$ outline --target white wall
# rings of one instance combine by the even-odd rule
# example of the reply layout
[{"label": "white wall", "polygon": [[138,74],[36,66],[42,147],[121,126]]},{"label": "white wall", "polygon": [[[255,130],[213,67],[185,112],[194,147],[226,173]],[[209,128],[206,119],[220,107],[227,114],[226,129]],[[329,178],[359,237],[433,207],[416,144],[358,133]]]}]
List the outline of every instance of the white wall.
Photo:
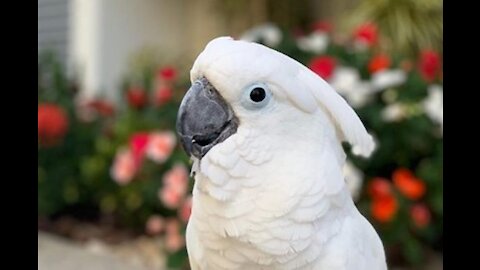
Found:
[{"label": "white wall", "polygon": [[185,25],[182,8],[182,0],[72,0],[70,9],[72,13],[71,20],[72,26],[70,36],[72,42],[69,48],[71,53],[70,64],[70,69],[80,80],[84,96],[89,97],[96,97],[100,95],[112,100],[116,99],[122,76],[128,67],[128,61],[130,56],[144,46],[154,46],[164,51],[179,55],[183,50]]},{"label": "white wall", "polygon": [[[173,58],[177,56],[184,61],[184,73],[188,69],[194,59],[210,39],[222,35],[240,35],[239,31],[253,23],[259,23],[264,19],[265,1],[253,0],[244,2],[244,7],[236,17],[224,12],[225,0],[39,0],[39,49],[47,44],[47,36],[52,37],[49,42],[58,48],[68,61],[69,73],[78,79],[83,95],[87,97],[103,96],[114,101],[118,96],[119,84],[128,66],[130,56],[144,46],[157,48],[162,52],[168,54]],[[318,4],[325,2],[321,0],[309,0]],[[359,0],[337,0],[343,3]],[[319,5],[315,10],[322,10]]]},{"label": "white wall", "polygon": [[67,57],[68,35],[68,31],[69,27],[68,22],[68,0],[38,0],[38,53],[47,50],[53,50],[58,56],[60,61],[65,64]]}]

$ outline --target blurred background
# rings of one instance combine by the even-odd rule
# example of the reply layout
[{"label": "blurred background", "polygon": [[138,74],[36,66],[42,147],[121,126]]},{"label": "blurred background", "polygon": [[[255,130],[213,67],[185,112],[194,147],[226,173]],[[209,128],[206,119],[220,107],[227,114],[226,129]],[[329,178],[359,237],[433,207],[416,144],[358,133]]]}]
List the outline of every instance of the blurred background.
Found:
[{"label": "blurred background", "polygon": [[189,269],[184,237],[184,230],[190,214],[192,182],[189,178],[189,160],[178,144],[174,128],[177,108],[189,85],[189,70],[195,58],[212,38],[224,35],[260,43],[280,51],[303,63],[330,83],[356,111],[378,143],[378,148],[369,160],[351,156],[349,145],[344,145],[349,157],[343,173],[361,212],[372,222],[384,242],[391,269],[443,269],[443,75],[442,71],[443,3],[437,0],[236,0],[38,0],[38,197],[39,269],[73,269],[71,265],[83,265],[88,269]]}]

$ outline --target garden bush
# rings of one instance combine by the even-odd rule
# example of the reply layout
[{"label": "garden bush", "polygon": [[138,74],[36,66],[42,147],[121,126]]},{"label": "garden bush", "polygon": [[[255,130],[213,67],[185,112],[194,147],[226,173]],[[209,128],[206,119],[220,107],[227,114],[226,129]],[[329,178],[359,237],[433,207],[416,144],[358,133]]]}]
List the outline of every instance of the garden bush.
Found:
[{"label": "garden bush", "polygon": [[[164,235],[165,247],[170,256],[170,266],[187,266],[187,260],[183,233],[190,214],[192,181],[189,181],[189,160],[179,145],[175,132],[176,113],[182,97],[191,83],[179,76],[180,71],[175,66],[158,63],[139,68],[126,76],[121,88],[121,103],[114,104],[100,97],[92,100],[80,99],[74,81],[68,80],[63,69],[49,53],[39,58],[38,97],[38,211],[40,217],[50,217],[68,212],[72,207],[90,209],[98,215],[111,215],[123,226],[152,235]],[[306,33],[283,31],[271,24],[260,26],[249,31],[240,38],[261,43],[285,53],[306,65],[330,83],[353,107],[377,142],[377,147],[371,158],[365,159],[352,155],[347,144],[348,159],[345,169],[346,179],[359,209],[375,226],[385,244],[391,264],[420,264],[431,249],[442,252],[443,226],[443,88],[441,58],[439,52],[426,48],[413,57],[386,54],[378,46],[379,34],[374,23],[361,24],[348,38],[336,35],[328,22],[318,22]]]}]

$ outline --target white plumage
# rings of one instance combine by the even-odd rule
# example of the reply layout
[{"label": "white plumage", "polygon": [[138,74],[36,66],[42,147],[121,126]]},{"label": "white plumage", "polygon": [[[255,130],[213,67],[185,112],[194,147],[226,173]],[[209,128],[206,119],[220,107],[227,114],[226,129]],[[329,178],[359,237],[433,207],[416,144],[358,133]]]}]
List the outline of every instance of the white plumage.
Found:
[{"label": "white plumage", "polygon": [[[233,110],[239,121],[237,132],[215,146],[200,160],[194,158],[195,183],[193,193],[193,209],[187,229],[187,248],[192,269],[336,269],[375,270],[387,269],[383,246],[375,230],[356,209],[342,175],[345,155],[340,142],[347,141],[352,145],[355,153],[367,156],[373,151],[374,142],[355,112],[331,86],[303,65],[280,53],[261,45],[223,37],[212,40],[198,57],[191,71],[191,83],[204,76],[218,91]],[[273,93],[270,102],[263,109],[251,110],[242,102],[246,89],[254,83],[262,83]]]}]

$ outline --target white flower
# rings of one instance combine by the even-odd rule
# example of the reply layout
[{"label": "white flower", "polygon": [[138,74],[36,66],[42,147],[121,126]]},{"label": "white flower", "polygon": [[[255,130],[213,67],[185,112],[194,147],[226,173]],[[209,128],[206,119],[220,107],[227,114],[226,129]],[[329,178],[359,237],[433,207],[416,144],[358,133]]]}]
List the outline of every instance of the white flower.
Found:
[{"label": "white flower", "polygon": [[349,104],[355,108],[359,108],[365,105],[370,99],[372,92],[371,88],[370,83],[360,80],[360,76],[357,70],[353,68],[347,67],[340,67],[335,70],[331,80],[329,81],[333,88],[346,99]]},{"label": "white flower", "polygon": [[428,96],[423,102],[423,108],[426,114],[434,121],[440,124],[443,132],[443,87],[438,85],[431,85],[428,89]]},{"label": "white flower", "polygon": [[382,117],[383,120],[387,122],[394,122],[399,121],[403,119],[407,116],[407,109],[406,105],[399,103],[393,103],[384,108],[381,113]]},{"label": "white flower", "polygon": [[360,76],[357,70],[353,68],[347,67],[340,67],[336,68],[332,77],[329,82],[336,89],[339,94],[343,94],[348,93],[354,90],[360,80]]},{"label": "white flower", "polygon": [[347,160],[343,168],[343,172],[347,186],[349,189],[353,199],[355,201],[359,199],[360,192],[362,188],[363,180],[363,173],[357,168],[351,162]]},{"label": "white flower", "polygon": [[240,39],[243,40],[253,42],[260,42],[258,41],[264,42],[266,46],[273,47],[278,46],[282,39],[282,33],[280,29],[275,25],[271,23],[266,23],[255,27],[249,30],[242,35]]},{"label": "white flower", "polygon": [[342,95],[352,107],[359,108],[367,104],[373,95],[375,93],[384,89],[402,84],[406,81],[406,75],[404,71],[400,70],[389,70],[377,72],[372,75],[371,81],[362,81],[359,73],[356,69],[348,67],[338,67],[335,71],[329,83],[336,89],[338,93]]},{"label": "white flower", "polygon": [[378,91],[384,90],[385,89],[391,87],[397,86],[402,84],[406,81],[407,77],[404,71],[399,69],[395,69],[397,70],[387,70],[379,71],[373,74],[371,79],[371,83],[373,90]]},{"label": "white flower", "polygon": [[302,37],[297,40],[297,45],[300,49],[305,51],[310,52],[317,54],[321,54],[322,53],[327,49],[329,41],[329,39],[328,35],[322,32],[320,32],[316,31],[305,37]]},{"label": "white flower", "polygon": [[372,89],[370,83],[362,81],[359,81],[353,91],[344,96],[345,97],[348,103],[355,108],[360,108],[367,104],[370,100],[372,96]]}]

